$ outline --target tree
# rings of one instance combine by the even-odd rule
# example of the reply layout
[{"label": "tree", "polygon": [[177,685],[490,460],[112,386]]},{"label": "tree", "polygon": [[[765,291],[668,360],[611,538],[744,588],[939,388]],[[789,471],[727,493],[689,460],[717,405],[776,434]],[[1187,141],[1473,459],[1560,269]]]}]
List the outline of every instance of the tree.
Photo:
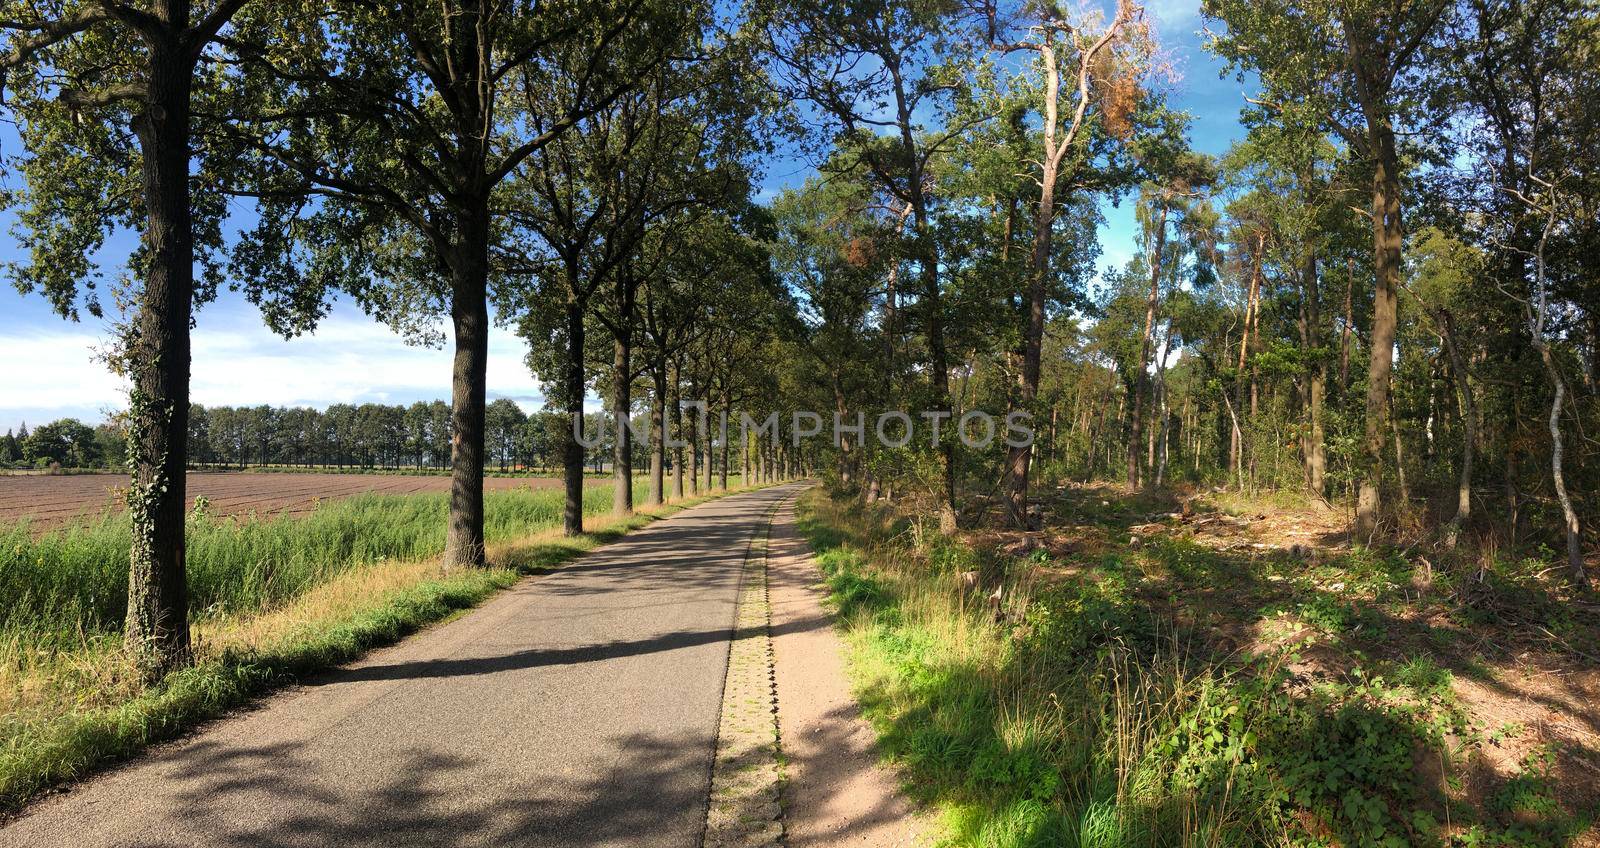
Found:
[{"label": "tree", "polygon": [[[772,204],[780,235],[773,248],[774,266],[785,285],[795,294],[800,320],[799,341],[816,364],[814,384],[828,407],[841,417],[860,407],[877,383],[871,364],[879,347],[869,311],[887,267],[896,259],[889,242],[897,238],[897,215],[875,211],[872,187],[858,174],[826,180],[811,179],[802,188],[785,192]],[[837,457],[837,472],[842,483],[851,484],[863,440],[843,437]]]},{"label": "tree", "polygon": [[36,460],[43,460],[71,468],[91,468],[99,465],[102,456],[95,430],[74,418],[65,418],[38,426],[27,439],[25,445],[25,453]]},{"label": "tree", "polygon": [[[1581,547],[1581,523],[1567,484],[1568,468],[1560,419],[1570,391],[1564,365],[1564,348],[1571,349],[1592,395],[1600,315],[1600,285],[1595,285],[1592,260],[1600,240],[1593,203],[1600,180],[1600,160],[1591,140],[1598,125],[1593,101],[1600,86],[1595,44],[1600,35],[1600,19],[1591,3],[1553,0],[1524,3],[1474,0],[1459,18],[1450,71],[1459,84],[1457,100],[1473,116],[1463,137],[1477,164],[1467,185],[1480,187],[1454,199],[1476,212],[1460,228],[1487,253],[1485,274],[1522,316],[1513,326],[1512,351],[1534,348],[1552,398],[1547,424],[1551,445],[1550,479],[1563,515],[1570,578],[1580,586],[1587,582]],[[1516,515],[1514,482],[1507,473],[1512,516]]]},{"label": "tree", "polygon": [[[931,191],[930,165],[973,126],[987,119],[985,115],[956,115],[951,107],[957,91],[968,83],[962,65],[968,60],[963,48],[973,35],[958,28],[953,3],[911,4],[874,0],[859,4],[803,3],[763,5],[755,12],[778,86],[791,98],[811,103],[825,120],[831,139],[877,182],[880,190],[911,210],[908,256],[919,281],[917,312],[925,339],[933,409],[948,413],[952,408],[949,385],[950,357],[946,339],[947,317],[941,278],[941,259],[935,224],[936,198]],[[942,534],[957,530],[955,438],[946,427],[940,446],[936,490]]]},{"label": "tree", "polygon": [[516,403],[510,399],[500,398],[489,404],[486,411],[486,423],[487,443],[492,453],[498,456],[500,470],[505,471],[509,463],[513,463],[519,452],[519,442],[526,427],[527,418]]},{"label": "tree", "polygon": [[1305,375],[1298,383],[1302,411],[1301,458],[1306,488],[1319,503],[1327,503],[1327,463],[1325,421],[1330,347],[1327,336],[1331,328],[1323,302],[1321,272],[1345,241],[1353,242],[1348,211],[1344,208],[1335,152],[1319,127],[1288,123],[1283,115],[1258,115],[1246,139],[1230,151],[1228,159],[1236,183],[1249,188],[1258,219],[1266,224],[1262,261],[1275,267],[1276,274],[1290,284],[1295,294],[1296,322],[1299,349],[1294,367]]},{"label": "tree", "polygon": [[[1028,4],[1031,17],[1022,40],[1013,40],[992,0],[983,4],[990,42],[1003,53],[1034,53],[1036,64],[1030,71],[1038,76],[1041,120],[1037,182],[1039,193],[1034,209],[1032,249],[1029,253],[1021,367],[1018,373],[1018,406],[1031,413],[1040,387],[1042,350],[1052,267],[1052,241],[1058,209],[1057,191],[1064,188],[1069,193],[1089,182],[1097,154],[1108,146],[1103,141],[1128,137],[1140,95],[1140,77],[1149,70],[1154,47],[1142,20],[1143,8],[1128,0],[1119,0],[1111,19],[1102,26],[1066,20],[1055,5]],[[1015,526],[1027,526],[1027,487],[1035,447],[1031,441],[1008,449],[1006,487],[1007,509]],[[1070,86],[1066,114],[1062,115],[1063,87]],[[1097,130],[1102,144],[1088,137]]]},{"label": "tree", "polygon": [[[132,478],[126,500],[133,534],[125,644],[138,667],[151,679],[188,660],[189,636],[184,551],[185,477],[189,403],[190,329],[194,306],[211,298],[219,281],[215,259],[224,212],[217,193],[191,194],[192,183],[225,186],[232,175],[217,167],[198,123],[215,130],[220,114],[195,115],[195,99],[211,97],[217,35],[245,4],[245,0],[220,0],[201,10],[182,0],[162,0],[143,10],[123,3],[13,0],[0,11],[0,71],[8,75],[10,112],[17,117],[25,153],[16,165],[28,187],[20,195],[19,225],[30,235],[28,260],[14,267],[15,283],[25,292],[40,289],[62,316],[77,318],[80,300],[91,314],[101,314],[90,260],[114,223],[141,232],[140,245],[127,264],[133,313],[123,327],[113,364],[130,375],[127,459]],[[197,287],[194,266],[197,259],[204,267]]]},{"label": "tree", "polygon": [[1420,122],[1434,44],[1453,5],[1449,0],[1370,0],[1332,5],[1316,0],[1284,0],[1265,4],[1242,0],[1205,0],[1204,14],[1225,23],[1227,32],[1213,36],[1210,46],[1236,69],[1254,69],[1264,87],[1261,102],[1268,111],[1295,113],[1298,121],[1328,127],[1361,156],[1370,174],[1375,284],[1365,417],[1364,460],[1357,506],[1356,533],[1366,538],[1378,531],[1381,473],[1384,461],[1405,230],[1403,222],[1404,170],[1396,131]]},{"label": "tree", "polygon": [[[753,101],[741,94],[755,87],[740,52],[718,45],[707,8],[688,7],[673,59],[657,66],[629,93],[575,125],[573,131],[533,156],[518,178],[520,204],[511,208],[511,218],[537,237],[528,253],[527,272],[543,280],[542,303],[561,308],[566,322],[559,328],[566,345],[560,368],[562,396],[574,421],[580,415],[585,384],[586,320],[593,317],[611,337],[609,395],[617,434],[613,444],[614,509],[619,515],[632,512],[631,434],[625,425],[632,419],[632,385],[640,371],[632,354],[640,331],[639,292],[644,282],[659,271],[660,251],[642,255],[647,238],[655,232],[657,245],[711,211],[744,196],[748,189],[746,156],[754,145],[748,131]],[[557,75],[537,93],[528,92],[522,107],[536,115],[564,113],[581,93],[576,75]],[[582,451],[574,435],[568,440],[566,532],[581,533]],[[550,336],[535,330],[541,344]]]},{"label": "tree", "polygon": [[[448,314],[455,346],[452,374],[452,486],[444,562],[449,566],[484,566],[482,475],[490,289],[500,276],[496,251],[507,229],[497,224],[495,206],[503,184],[523,163],[583,119],[611,104],[660,61],[678,26],[675,6],[658,9],[643,0],[608,2],[516,2],[502,6],[477,0],[383,6],[303,4],[287,15],[280,5],[240,29],[236,48],[251,66],[269,70],[239,96],[272,104],[261,118],[235,135],[255,166],[251,193],[258,198],[259,224],[243,238],[234,258],[253,283],[248,290],[286,334],[312,327],[333,287],[349,290],[368,311],[416,338],[436,339],[435,320]],[[564,111],[554,115],[510,108],[501,100],[513,91],[529,97],[543,90],[558,67],[574,83]]]},{"label": "tree", "polygon": [[1484,262],[1480,252],[1436,229],[1422,232],[1414,252],[1418,260],[1415,284],[1407,290],[1418,300],[1422,314],[1430,324],[1445,349],[1460,405],[1463,429],[1455,511],[1444,531],[1444,541],[1447,548],[1455,548],[1460,534],[1472,516],[1472,484],[1475,453],[1478,440],[1478,410],[1471,378],[1471,371],[1459,340],[1452,304],[1463,295],[1482,271]]},{"label": "tree", "polygon": [[[1146,301],[1139,357],[1135,364],[1127,470],[1128,486],[1137,488],[1141,481],[1141,436],[1145,401],[1149,392],[1148,365],[1154,352],[1153,341],[1161,299],[1163,275],[1171,273],[1173,263],[1169,263],[1168,233],[1170,225],[1182,222],[1188,203],[1193,200],[1198,191],[1216,179],[1215,163],[1205,156],[1186,152],[1175,157],[1171,163],[1157,168],[1156,181],[1147,184],[1141,204],[1147,243],[1145,253],[1150,281],[1149,294]],[[1165,350],[1156,362],[1158,370],[1165,370]]]}]

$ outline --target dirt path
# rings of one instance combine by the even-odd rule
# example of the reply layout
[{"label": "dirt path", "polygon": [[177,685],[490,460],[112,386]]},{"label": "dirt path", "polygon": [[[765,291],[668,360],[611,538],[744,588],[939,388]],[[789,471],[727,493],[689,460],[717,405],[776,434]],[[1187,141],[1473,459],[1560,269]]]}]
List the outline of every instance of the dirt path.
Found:
[{"label": "dirt path", "polygon": [[820,848],[826,846],[903,846],[917,844],[924,827],[900,793],[894,775],[877,764],[874,731],[860,715],[845,672],[844,648],[816,585],[821,580],[808,545],[797,535],[793,507],[779,510],[771,531],[769,576],[780,742],[786,763],[783,796],[786,844],[792,848]]},{"label": "dirt path", "polygon": [[790,485],[730,496],[651,525],[548,576],[528,579],[470,613],[293,690],[47,802],[0,830],[0,846],[187,848],[305,846],[546,846],[655,845],[697,848],[701,839],[741,567],[752,536],[765,527],[769,508],[801,487]]}]

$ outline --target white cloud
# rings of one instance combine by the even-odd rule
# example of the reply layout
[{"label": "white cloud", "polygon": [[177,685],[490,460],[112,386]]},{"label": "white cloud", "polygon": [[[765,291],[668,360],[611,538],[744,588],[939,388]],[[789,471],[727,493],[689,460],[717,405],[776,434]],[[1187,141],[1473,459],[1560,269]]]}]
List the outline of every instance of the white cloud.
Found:
[{"label": "white cloud", "polygon": [[1192,29],[1200,17],[1200,0],[1150,0],[1145,5],[1147,17],[1152,20],[1160,31],[1171,33],[1181,30]]},{"label": "white cloud", "polygon": [[0,337],[0,361],[8,364],[0,373],[0,426],[13,426],[18,421],[31,419],[37,423],[50,418],[70,416],[95,419],[102,408],[120,405],[124,394],[121,384],[95,356],[94,351],[103,347],[103,339],[76,326],[65,326],[55,331],[13,330]]},{"label": "white cloud", "polygon": [[[450,399],[451,348],[435,349],[410,346],[390,330],[353,309],[338,309],[311,335],[286,341],[273,334],[247,313],[231,321],[229,315],[201,313],[193,338],[191,399],[205,405],[305,405],[321,407],[334,403],[369,402],[407,403],[419,399]],[[91,353],[104,344],[104,338],[67,324],[55,330],[10,330],[0,337],[0,362],[23,364],[0,372],[0,427],[20,419],[35,421],[66,416],[97,420],[105,409],[123,406],[124,388]],[[494,328],[489,336],[488,397],[510,397],[527,411],[539,407],[544,392],[523,362],[527,346],[508,330]]]}]

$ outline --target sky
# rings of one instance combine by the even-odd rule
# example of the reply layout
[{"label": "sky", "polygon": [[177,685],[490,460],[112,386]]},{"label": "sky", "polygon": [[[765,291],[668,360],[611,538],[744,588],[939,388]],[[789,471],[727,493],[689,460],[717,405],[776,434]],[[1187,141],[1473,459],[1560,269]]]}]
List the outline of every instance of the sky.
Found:
[{"label": "sky", "polygon": [[[304,405],[322,408],[330,404],[374,402],[408,404],[417,400],[449,399],[451,351],[411,346],[346,300],[337,302],[314,334],[286,341],[270,332],[242,295],[224,290],[197,313],[193,342],[192,400],[205,405]],[[0,431],[71,416],[92,424],[123,405],[123,388],[96,357],[111,335],[106,323],[84,314],[77,324],[57,316],[39,293],[22,295],[9,285],[0,285]],[[1172,105],[1191,114],[1191,143],[1201,152],[1219,154],[1243,134],[1236,117],[1244,102],[1242,84],[1219,76],[1220,63],[1203,50],[1198,0],[1150,0],[1147,10],[1178,74],[1171,95]],[[527,346],[505,327],[491,331],[488,398],[510,398],[529,412],[543,405],[543,391],[523,362]],[[1122,267],[1134,254],[1135,227],[1132,202],[1125,199],[1120,205],[1102,204],[1107,221],[1099,234],[1102,251],[1099,266]],[[801,183],[812,171],[804,161],[782,160],[768,163],[761,195],[769,198],[783,188]],[[0,262],[23,259],[8,215],[0,212]],[[112,263],[126,255],[131,237],[121,233],[101,254]],[[0,150],[9,155],[18,148],[14,130],[0,126]],[[103,269],[108,277],[116,271],[110,263]]]}]

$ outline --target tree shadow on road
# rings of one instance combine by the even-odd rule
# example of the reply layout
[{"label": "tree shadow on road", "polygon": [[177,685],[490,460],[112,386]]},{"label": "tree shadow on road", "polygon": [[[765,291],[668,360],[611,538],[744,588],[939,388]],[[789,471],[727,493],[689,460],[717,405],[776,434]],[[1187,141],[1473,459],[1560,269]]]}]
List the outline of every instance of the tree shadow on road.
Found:
[{"label": "tree shadow on road", "polygon": [[697,843],[703,825],[710,756],[705,740],[635,734],[608,738],[604,744],[618,754],[611,767],[598,772],[557,774],[520,774],[441,741],[421,741],[376,771],[336,762],[306,743],[226,748],[203,743],[192,746],[169,764],[181,785],[172,805],[147,833],[172,830],[172,836],[150,836],[135,844],[152,848],[190,848],[197,845],[285,848],[292,846],[433,846],[437,848],[532,845],[544,846]]}]

